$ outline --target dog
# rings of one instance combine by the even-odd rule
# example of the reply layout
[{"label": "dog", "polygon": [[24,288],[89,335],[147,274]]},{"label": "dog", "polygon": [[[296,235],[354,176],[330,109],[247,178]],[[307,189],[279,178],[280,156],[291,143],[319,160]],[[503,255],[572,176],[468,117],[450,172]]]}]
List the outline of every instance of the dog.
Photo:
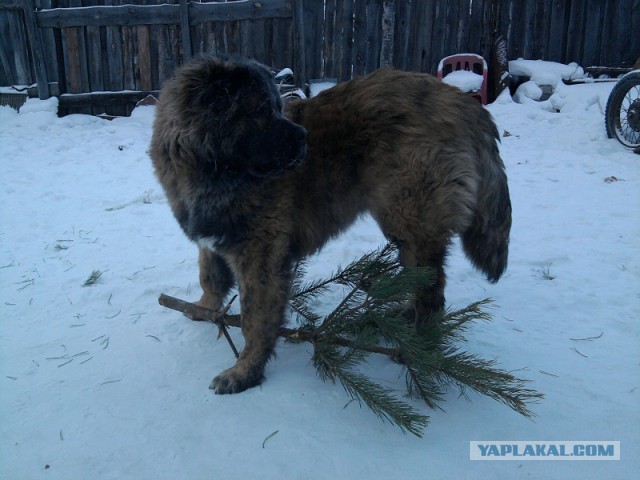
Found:
[{"label": "dog", "polygon": [[244,347],[235,365],[216,376],[209,387],[219,394],[241,392],[262,382],[266,363],[274,352],[278,328],[283,324],[290,294],[294,265],[298,260],[319,250],[327,241],[344,231],[362,214],[368,213],[376,220],[385,236],[397,245],[402,266],[431,267],[435,273],[434,285],[418,290],[411,311],[417,322],[444,308],[445,258],[453,235],[460,235],[467,258],[494,283],[506,270],[511,222],[511,205],[505,168],[499,154],[497,129],[489,113],[475,99],[429,75],[384,68],[363,77],[344,82],[310,99],[291,102],[284,106],[269,69],[252,60],[206,56],[195,59],[178,69],[162,89],[154,123],[150,152],[156,175],[183,232],[199,246],[200,283],[204,292],[198,304],[217,310],[236,281],[239,289]]}]

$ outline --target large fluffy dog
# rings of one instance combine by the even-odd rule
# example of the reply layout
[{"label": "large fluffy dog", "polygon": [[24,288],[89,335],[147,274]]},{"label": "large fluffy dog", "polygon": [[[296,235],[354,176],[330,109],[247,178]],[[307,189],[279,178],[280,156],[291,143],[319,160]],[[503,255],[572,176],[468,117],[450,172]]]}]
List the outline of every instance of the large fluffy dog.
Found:
[{"label": "large fluffy dog", "polygon": [[266,362],[274,351],[278,328],[284,320],[292,278],[292,265],[299,259],[314,252],[347,227],[361,214],[368,211],[377,221],[384,234],[398,245],[401,262],[406,266],[430,266],[437,272],[436,284],[418,293],[414,308],[417,321],[444,306],[444,261],[451,236],[460,234],[467,257],[495,283],[506,268],[511,217],[511,207],[505,171],[497,147],[497,130],[489,114],[476,100],[426,74],[408,73],[387,69],[339,85],[310,99],[286,105],[286,115],[269,70],[254,61],[201,57],[179,69],[161,93],[153,131],[151,154],[158,178],[165,190],[174,214],[186,235],[200,246],[200,280],[204,293],[199,303],[217,309],[235,282],[239,283],[244,347],[236,364],[213,379],[211,386],[217,393],[236,393],[261,383]]}]

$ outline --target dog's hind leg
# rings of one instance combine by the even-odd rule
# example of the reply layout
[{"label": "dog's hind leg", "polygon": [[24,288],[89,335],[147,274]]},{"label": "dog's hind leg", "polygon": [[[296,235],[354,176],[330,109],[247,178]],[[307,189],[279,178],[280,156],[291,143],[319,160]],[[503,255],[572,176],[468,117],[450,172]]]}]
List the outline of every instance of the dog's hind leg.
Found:
[{"label": "dog's hind leg", "polygon": [[444,293],[446,282],[446,277],[444,267],[447,252],[448,242],[437,242],[396,240],[399,251],[399,261],[405,268],[420,267],[426,267],[432,270],[434,276],[432,285],[424,287],[417,287],[415,302],[412,309],[417,328],[421,327],[431,315],[441,312],[445,306],[445,297]]},{"label": "dog's hind leg", "polygon": [[451,239],[451,232],[441,224],[437,217],[431,221],[427,221],[422,212],[414,211],[420,209],[420,204],[407,203],[403,204],[395,203],[383,210],[371,211],[377,221],[384,235],[395,243],[399,251],[399,260],[402,266],[406,268],[423,267],[431,269],[433,273],[433,283],[428,286],[416,286],[415,303],[405,312],[409,319],[415,321],[418,328],[433,314],[441,312],[445,305],[445,297],[444,293],[446,281],[444,266],[448,249]]},{"label": "dog's hind leg", "polygon": [[210,309],[217,310],[221,307],[225,298],[234,284],[234,277],[229,267],[223,258],[210,249],[205,247],[200,247],[199,252],[199,277],[200,283],[203,293],[201,298],[197,304]]}]

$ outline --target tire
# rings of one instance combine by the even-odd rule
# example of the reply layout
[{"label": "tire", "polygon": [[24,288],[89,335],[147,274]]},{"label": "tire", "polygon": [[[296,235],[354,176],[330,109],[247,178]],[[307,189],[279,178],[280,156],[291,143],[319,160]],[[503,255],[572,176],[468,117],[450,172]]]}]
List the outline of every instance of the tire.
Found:
[{"label": "tire", "polygon": [[605,114],[605,121],[607,133],[610,138],[615,138],[626,147],[637,149],[640,145],[640,69],[629,73],[620,79],[611,92],[607,102]]}]

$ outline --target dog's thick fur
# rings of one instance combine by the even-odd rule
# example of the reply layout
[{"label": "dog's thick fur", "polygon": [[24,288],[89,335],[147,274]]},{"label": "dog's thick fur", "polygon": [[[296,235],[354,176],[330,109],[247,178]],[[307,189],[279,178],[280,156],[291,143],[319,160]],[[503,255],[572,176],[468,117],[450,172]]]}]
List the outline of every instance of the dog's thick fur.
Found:
[{"label": "dog's thick fur", "polygon": [[397,244],[404,266],[431,266],[437,274],[434,286],[418,292],[414,308],[416,320],[444,307],[444,261],[452,235],[460,234],[467,257],[495,283],[507,266],[511,211],[507,180],[497,146],[498,132],[488,112],[474,99],[428,75],[384,69],[339,85],[313,98],[288,104],[283,117],[281,101],[269,71],[254,61],[202,57],[181,68],[162,90],[153,131],[151,154],[158,179],[164,187],[175,216],[186,235],[200,246],[200,281],[204,292],[200,304],[218,309],[235,281],[239,284],[243,334],[246,342],[236,365],[218,375],[210,386],[218,393],[235,393],[259,384],[276,342],[278,328],[283,323],[292,279],[292,267],[297,260],[316,251],[367,211],[374,217],[385,235]]}]

